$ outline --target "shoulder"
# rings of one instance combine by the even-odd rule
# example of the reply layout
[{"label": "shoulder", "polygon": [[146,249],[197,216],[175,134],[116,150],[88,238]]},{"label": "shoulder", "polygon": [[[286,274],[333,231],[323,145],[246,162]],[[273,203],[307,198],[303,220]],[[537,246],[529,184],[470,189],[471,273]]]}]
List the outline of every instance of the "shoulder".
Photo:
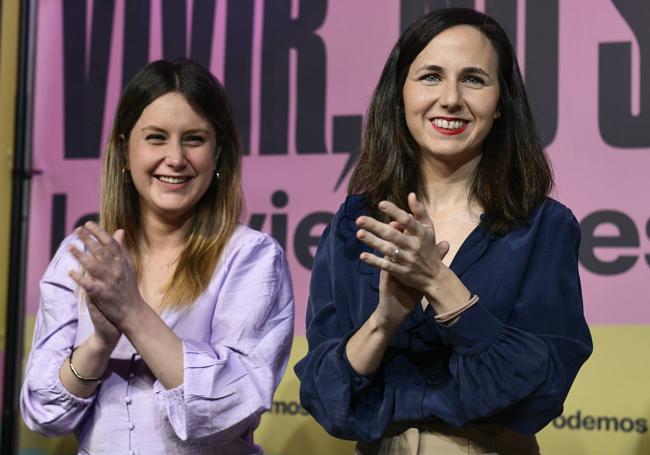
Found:
[{"label": "shoulder", "polygon": [[536,208],[531,211],[528,218],[528,224],[531,226],[545,227],[550,229],[557,228],[566,228],[579,230],[579,224],[573,212],[566,206],[560,202],[547,196]]},{"label": "shoulder", "polygon": [[374,269],[358,259],[360,252],[372,250],[357,238],[358,227],[355,222],[359,216],[368,215],[367,199],[364,195],[354,194],[347,197],[336,212],[329,225],[322,234],[311,275],[320,271],[319,264],[328,263],[330,272],[344,275],[358,265],[359,270],[370,273]]},{"label": "shoulder", "polygon": [[274,258],[284,258],[284,252],[282,248],[274,238],[267,234],[253,229],[245,225],[239,224],[235,229],[224,251],[224,256],[227,260],[231,260],[235,257],[248,256],[253,256],[260,259],[265,257]]},{"label": "shoulder", "polygon": [[[333,231],[338,239],[348,244],[357,242],[356,235],[357,228],[356,223],[357,217],[368,214],[367,205],[367,198],[361,194],[354,194],[348,196],[339,208],[331,222],[328,231]],[[324,235],[328,234],[327,230]]]},{"label": "shoulder", "polygon": [[64,238],[51,260],[45,273],[45,278],[55,275],[63,274],[67,277],[68,272],[72,269],[78,267],[78,263],[70,251],[70,248],[73,244],[78,249],[82,251],[85,249],[83,243],[75,233],[73,233]]},{"label": "shoulder", "polygon": [[547,196],[541,203],[530,212],[527,223],[504,237],[518,243],[529,243],[547,251],[557,249],[565,249],[572,244],[577,251],[580,241],[580,226],[572,211],[563,204]]},{"label": "shoulder", "polygon": [[354,220],[359,216],[363,215],[368,213],[367,204],[367,199],[366,195],[362,194],[353,194],[348,196],[347,196],[345,200],[341,206],[339,210],[342,216],[348,217]]}]

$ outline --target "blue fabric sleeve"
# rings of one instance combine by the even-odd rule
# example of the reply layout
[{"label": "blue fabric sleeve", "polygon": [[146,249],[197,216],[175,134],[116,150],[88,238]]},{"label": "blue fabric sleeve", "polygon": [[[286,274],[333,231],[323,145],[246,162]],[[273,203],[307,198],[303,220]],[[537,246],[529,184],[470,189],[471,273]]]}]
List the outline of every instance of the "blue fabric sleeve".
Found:
[{"label": "blue fabric sleeve", "polygon": [[[355,258],[349,255],[340,235],[330,231],[340,224],[340,212],[323,235],[313,268],[307,320],[308,355],[296,365],[296,372],[301,380],[301,403],[330,434],[341,438],[366,441],[380,439],[390,421],[421,421],[440,419],[456,426],[478,421],[488,421],[524,433],[536,433],[561,412],[563,403],[579,368],[592,351],[591,338],[583,315],[577,256],[579,241],[579,226],[570,211],[557,203],[548,203],[520,236],[512,236],[514,247],[526,252],[525,262],[514,261],[509,265],[507,247],[497,261],[509,283],[501,283],[513,290],[491,300],[489,294],[463,314],[456,323],[448,326],[438,325],[429,307],[422,318],[439,334],[440,346],[449,352],[446,357],[440,355],[438,346],[432,346],[426,364],[417,359],[408,342],[397,338],[392,341],[379,370],[372,376],[359,375],[350,366],[345,356],[345,344],[376,304],[363,294],[362,278],[350,264]],[[482,279],[493,287],[499,287],[490,274],[495,266],[486,259],[476,262],[478,278],[469,278],[480,287]],[[340,273],[354,276],[341,279]]]},{"label": "blue fabric sleeve", "polygon": [[350,365],[345,354],[345,347],[349,338],[354,334],[355,330],[341,330],[333,297],[330,257],[333,246],[331,226],[336,224],[336,216],[331,225],[323,232],[312,270],[309,305],[307,311],[307,337],[309,345],[309,354],[295,366],[295,371],[301,381],[300,392],[301,404],[329,433],[341,438],[357,440],[375,439],[381,436],[391,414],[392,400],[384,394],[380,382],[375,375],[365,376],[357,373]]},{"label": "blue fabric sleeve", "polygon": [[[462,314],[456,324],[440,327],[443,337],[453,348],[449,364],[450,372],[457,387],[459,410],[457,424],[484,418],[522,433],[535,434],[562,412],[564,401],[580,367],[592,352],[592,340],[584,317],[578,266],[578,254],[580,231],[578,222],[569,210],[555,202],[552,208],[530,229],[531,251],[512,310],[505,324],[489,311],[486,302],[481,302]],[[427,317],[430,321],[434,316],[428,311]]]}]

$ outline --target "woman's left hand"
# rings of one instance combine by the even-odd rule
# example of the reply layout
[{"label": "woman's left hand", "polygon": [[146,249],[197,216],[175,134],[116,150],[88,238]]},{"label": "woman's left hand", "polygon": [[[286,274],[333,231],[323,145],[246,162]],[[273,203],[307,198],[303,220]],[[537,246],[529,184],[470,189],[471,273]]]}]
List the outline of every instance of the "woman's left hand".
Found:
[{"label": "woman's left hand", "polygon": [[383,257],[365,252],[361,254],[361,260],[388,273],[406,286],[416,289],[426,295],[430,294],[426,289],[434,285],[441,271],[448,270],[446,266],[442,263],[442,259],[449,249],[449,243],[444,241],[437,244],[433,223],[427,213],[423,204],[418,201],[414,193],[410,193],[408,199],[409,207],[412,213],[404,211],[391,202],[385,201],[380,202],[378,208],[394,221],[387,224],[368,216],[362,216],[357,219],[357,225],[361,228],[357,234],[358,238],[366,244],[382,253]]},{"label": "woman's left hand", "polygon": [[75,280],[86,292],[91,300],[108,319],[120,329],[129,316],[141,305],[145,304],[139,291],[136,274],[124,244],[124,230],[119,229],[112,236],[94,222],[87,222],[84,226],[77,229],[77,233],[87,249],[83,252],[72,246],[71,251],[86,273],[78,273],[73,276]]}]

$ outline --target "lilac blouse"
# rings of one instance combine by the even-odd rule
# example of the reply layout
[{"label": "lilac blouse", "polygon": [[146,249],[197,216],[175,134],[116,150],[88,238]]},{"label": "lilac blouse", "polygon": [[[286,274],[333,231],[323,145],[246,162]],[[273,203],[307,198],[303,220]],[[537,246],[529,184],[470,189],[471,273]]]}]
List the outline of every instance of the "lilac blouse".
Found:
[{"label": "lilac blouse", "polygon": [[69,243],[77,241],[73,235],[65,239],[40,282],[40,297],[32,348],[28,361],[21,396],[21,410],[28,428],[46,435],[77,434],[79,454],[259,454],[263,451],[253,443],[253,431],[258,426],[261,414],[270,408],[273,394],[286,367],[292,342],[294,312],[292,288],[288,267],[283,251],[269,236],[240,225],[235,231],[207,288],[189,308],[179,311],[166,311],[160,316],[182,341],[184,357],[184,381],[178,388],[166,390],[152,374],[129,341],[123,336],[112,354],[103,382],[94,395],[88,398],[80,398],[67,391],[60,381],[59,369],[73,347],[82,344],[94,331],[86,307],[77,299],[75,283],[67,273],[79,266],[68,250]]}]

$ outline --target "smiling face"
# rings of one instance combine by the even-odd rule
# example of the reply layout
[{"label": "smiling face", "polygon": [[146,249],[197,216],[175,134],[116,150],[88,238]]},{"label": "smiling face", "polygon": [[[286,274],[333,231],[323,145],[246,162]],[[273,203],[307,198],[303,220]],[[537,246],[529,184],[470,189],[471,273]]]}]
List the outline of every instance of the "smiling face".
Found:
[{"label": "smiling face", "polygon": [[498,79],[498,62],[497,55],[488,38],[474,27],[463,25],[450,28],[435,36],[413,61],[403,87],[403,99],[406,122],[409,130],[421,150],[423,160],[440,160],[448,162],[465,163],[478,156],[495,119],[499,117],[498,106],[500,93]]},{"label": "smiling face", "polygon": [[184,221],[191,216],[196,205],[214,180],[217,140],[215,132],[211,124],[194,110],[182,95],[176,92],[171,92],[157,98],[145,108],[129,134],[128,141],[128,168],[139,196],[141,215],[145,217],[155,217],[168,222]]}]

